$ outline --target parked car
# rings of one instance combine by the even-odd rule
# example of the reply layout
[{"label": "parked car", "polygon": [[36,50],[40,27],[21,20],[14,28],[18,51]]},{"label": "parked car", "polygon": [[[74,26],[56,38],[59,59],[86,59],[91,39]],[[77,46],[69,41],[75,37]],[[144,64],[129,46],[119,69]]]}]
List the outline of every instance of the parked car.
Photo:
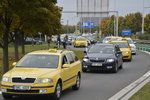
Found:
[{"label": "parked car", "polygon": [[96,45],[92,45],[90,48],[89,47],[87,51],[85,51],[85,55],[83,59],[83,69],[82,67],[83,72],[85,72],[95,70],[109,70],[115,73],[117,73],[117,72],[119,68],[122,69],[123,65],[123,61],[122,59],[123,57],[121,52],[119,46],[111,44],[94,44]]},{"label": "parked car", "polygon": [[79,61],[74,53],[75,52],[64,50],[66,51],[61,50],[49,49],[51,50],[47,50],[37,51],[29,53],[22,58],[18,63],[13,63],[14,68],[3,75],[1,83],[1,87],[2,95],[4,99],[10,99],[14,97],[14,96],[27,95],[44,95],[49,97],[53,96],[54,100],[56,100],[60,99],[63,90],[67,89],[67,88],[71,87],[75,90],[77,90],[80,88],[81,72],[82,65],[80,61]]}]

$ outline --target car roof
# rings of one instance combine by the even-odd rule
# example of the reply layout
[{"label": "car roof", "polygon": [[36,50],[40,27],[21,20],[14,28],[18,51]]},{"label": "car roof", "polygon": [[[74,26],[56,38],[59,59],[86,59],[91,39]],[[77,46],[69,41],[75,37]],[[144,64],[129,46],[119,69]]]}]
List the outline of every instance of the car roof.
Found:
[{"label": "car roof", "polygon": [[129,43],[126,41],[110,41],[113,42],[122,42],[123,43],[124,42]]},{"label": "car roof", "polygon": [[34,51],[27,54],[33,54],[46,55],[60,55],[67,52],[71,52],[72,51],[64,50],[60,50],[54,49],[51,49],[47,50],[42,50]]},{"label": "car roof", "polygon": [[98,44],[94,44],[97,45],[108,46],[114,46],[114,44],[102,43],[96,43]]}]

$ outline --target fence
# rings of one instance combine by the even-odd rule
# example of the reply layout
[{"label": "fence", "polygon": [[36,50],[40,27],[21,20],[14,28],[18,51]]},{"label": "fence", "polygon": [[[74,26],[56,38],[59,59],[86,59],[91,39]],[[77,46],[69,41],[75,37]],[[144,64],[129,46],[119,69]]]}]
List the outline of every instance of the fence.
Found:
[{"label": "fence", "polygon": [[138,50],[150,52],[150,44],[138,44],[136,45]]}]

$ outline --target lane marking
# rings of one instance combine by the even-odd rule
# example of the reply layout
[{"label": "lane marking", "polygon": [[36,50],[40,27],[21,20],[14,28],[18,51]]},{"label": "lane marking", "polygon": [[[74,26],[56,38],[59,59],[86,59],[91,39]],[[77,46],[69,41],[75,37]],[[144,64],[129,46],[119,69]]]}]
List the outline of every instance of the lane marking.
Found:
[{"label": "lane marking", "polygon": [[[150,71],[148,71],[148,72],[134,82],[124,88],[114,95],[107,100],[128,100],[129,99],[136,93],[145,85],[149,82],[150,82]],[[145,53],[150,54],[149,52],[145,52]]]}]

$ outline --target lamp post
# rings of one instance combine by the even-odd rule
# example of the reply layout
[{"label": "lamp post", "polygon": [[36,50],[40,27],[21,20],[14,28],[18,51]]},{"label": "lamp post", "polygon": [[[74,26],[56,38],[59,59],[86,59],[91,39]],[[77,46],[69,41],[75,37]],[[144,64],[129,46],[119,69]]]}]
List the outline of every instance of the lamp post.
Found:
[{"label": "lamp post", "polygon": [[143,4],[142,17],[142,34],[144,34],[144,0],[143,0]]},{"label": "lamp post", "polygon": [[144,10],[150,8],[150,7],[145,7],[145,0],[143,0],[143,4],[142,17],[142,34],[144,34],[145,30],[144,30],[145,18],[144,20],[145,15]]}]

